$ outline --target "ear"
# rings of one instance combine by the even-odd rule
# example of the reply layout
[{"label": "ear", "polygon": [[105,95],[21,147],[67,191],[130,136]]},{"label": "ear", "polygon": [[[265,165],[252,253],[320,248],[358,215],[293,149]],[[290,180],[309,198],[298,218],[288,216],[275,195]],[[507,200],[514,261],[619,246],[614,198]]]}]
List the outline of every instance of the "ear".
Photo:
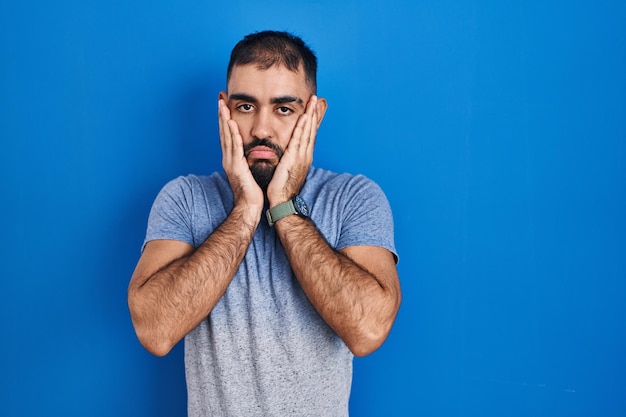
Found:
[{"label": "ear", "polygon": [[218,96],[218,100],[221,99],[227,102],[228,96],[227,92],[221,90]]},{"label": "ear", "polygon": [[328,106],[327,101],[326,99],[318,97],[317,105],[316,109],[318,118],[317,126],[318,130],[320,126],[323,119]]}]

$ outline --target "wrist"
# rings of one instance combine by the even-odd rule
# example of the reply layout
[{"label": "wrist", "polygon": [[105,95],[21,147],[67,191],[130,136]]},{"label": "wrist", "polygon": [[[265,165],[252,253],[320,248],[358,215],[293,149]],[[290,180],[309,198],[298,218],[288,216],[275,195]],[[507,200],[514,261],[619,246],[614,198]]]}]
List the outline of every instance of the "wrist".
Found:
[{"label": "wrist", "polygon": [[270,203],[269,208],[265,213],[269,224],[271,227],[275,223],[284,218],[293,215],[297,215],[303,217],[310,217],[309,209],[305,201],[300,195],[296,195],[296,196],[276,205]]},{"label": "wrist", "polygon": [[293,196],[275,195],[273,196],[268,194],[267,198],[268,200],[268,207],[271,208],[275,207],[290,200]]},{"label": "wrist", "polygon": [[255,205],[251,205],[243,203],[237,203],[233,208],[231,215],[233,215],[240,221],[245,225],[250,226],[256,229],[261,219],[263,211],[263,206]]}]

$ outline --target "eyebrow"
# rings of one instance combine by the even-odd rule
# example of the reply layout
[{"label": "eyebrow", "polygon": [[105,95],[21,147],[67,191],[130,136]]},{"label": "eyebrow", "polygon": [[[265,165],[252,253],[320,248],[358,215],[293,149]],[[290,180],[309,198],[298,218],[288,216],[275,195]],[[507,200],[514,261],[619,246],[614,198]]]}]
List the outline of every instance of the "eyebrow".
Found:
[{"label": "eyebrow", "polygon": [[[301,98],[287,95],[281,96],[270,99],[271,104],[275,104],[294,103],[294,102],[300,105],[303,105],[303,101]],[[228,101],[235,101],[233,100],[244,101],[254,103],[258,103],[258,101],[255,97],[245,93],[233,93],[228,97]]]},{"label": "eyebrow", "polygon": [[232,101],[234,100],[251,102],[256,103],[259,101],[254,97],[250,95],[242,93],[234,93],[228,97],[228,101]]},{"label": "eyebrow", "polygon": [[272,104],[279,104],[290,103],[294,102],[301,105],[303,104],[303,100],[302,99],[298,97],[288,96],[281,96],[279,97],[273,98],[271,101]]}]

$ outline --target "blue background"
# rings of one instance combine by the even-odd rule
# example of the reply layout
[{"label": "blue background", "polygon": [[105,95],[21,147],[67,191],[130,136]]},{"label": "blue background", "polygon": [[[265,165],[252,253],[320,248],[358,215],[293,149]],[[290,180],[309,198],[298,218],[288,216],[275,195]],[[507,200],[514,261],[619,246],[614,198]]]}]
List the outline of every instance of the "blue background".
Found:
[{"label": "blue background", "polygon": [[159,1],[1,1],[0,6],[0,117],[2,198],[0,410],[2,416],[184,416],[186,403],[181,345],[165,358],[152,357],[136,341],[126,305],[126,286],[139,255],[150,205],[163,184],[181,173],[208,173],[221,168],[215,105],[231,47],[248,32],[270,28],[294,31],[308,41],[320,58],[319,91],[331,104],[318,138],[314,164],[333,170],[364,173],[384,187],[394,211],[404,299],[396,324],[383,348],[370,356],[356,360],[351,412],[355,416],[626,416],[626,3],[606,1],[415,1],[215,2],[195,0]]}]

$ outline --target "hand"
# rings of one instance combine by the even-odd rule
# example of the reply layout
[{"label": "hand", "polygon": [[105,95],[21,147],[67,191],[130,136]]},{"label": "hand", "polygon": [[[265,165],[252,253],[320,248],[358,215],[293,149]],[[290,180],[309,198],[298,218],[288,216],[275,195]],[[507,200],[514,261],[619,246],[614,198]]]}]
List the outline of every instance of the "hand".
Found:
[{"label": "hand", "polygon": [[264,204],[264,199],[263,192],[256,182],[251,172],[244,154],[243,140],[236,122],[231,119],[229,108],[221,98],[218,102],[218,113],[221,149],[223,154],[222,163],[234,196],[234,203],[236,207],[240,205],[250,210],[251,219],[254,219],[258,224]]},{"label": "hand", "polygon": [[276,168],[271,181],[268,186],[267,194],[270,205],[272,207],[288,200],[299,192],[305,180],[313,159],[313,151],[315,143],[318,122],[317,103],[317,97],[312,95],[308,103],[305,112],[298,120],[289,143],[281,159]]}]

